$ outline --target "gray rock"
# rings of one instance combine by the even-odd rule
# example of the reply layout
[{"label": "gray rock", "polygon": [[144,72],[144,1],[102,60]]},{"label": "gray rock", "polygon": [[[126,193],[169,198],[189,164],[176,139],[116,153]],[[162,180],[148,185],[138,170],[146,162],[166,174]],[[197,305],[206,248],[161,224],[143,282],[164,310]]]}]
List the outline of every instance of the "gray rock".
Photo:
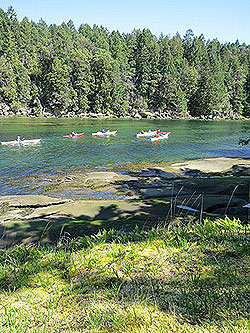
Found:
[{"label": "gray rock", "polygon": [[159,176],[163,179],[175,179],[179,177],[174,173],[164,171],[160,171],[159,174]]},{"label": "gray rock", "polygon": [[142,196],[147,199],[150,198],[158,198],[162,197],[171,196],[171,192],[172,188],[149,188],[147,189],[140,189],[139,191]]},{"label": "gray rock", "polygon": [[130,189],[129,185],[127,184],[123,184],[119,187],[117,188],[119,189]]},{"label": "gray rock", "polygon": [[61,199],[40,195],[9,195],[7,196],[0,196],[0,204],[8,204],[10,208],[11,207],[44,207],[52,205],[56,205],[72,201],[68,199]]},{"label": "gray rock", "polygon": [[134,118],[141,119],[142,119],[142,116],[137,112],[134,116]]},{"label": "gray rock", "polygon": [[131,180],[133,181],[130,181],[131,186],[141,189],[158,188],[165,188],[169,186],[171,187],[171,184],[165,182],[159,181],[152,181],[142,182],[135,180]]},{"label": "gray rock", "polygon": [[156,177],[158,176],[158,172],[157,171],[143,170],[138,172],[137,172],[134,174],[138,177]]}]

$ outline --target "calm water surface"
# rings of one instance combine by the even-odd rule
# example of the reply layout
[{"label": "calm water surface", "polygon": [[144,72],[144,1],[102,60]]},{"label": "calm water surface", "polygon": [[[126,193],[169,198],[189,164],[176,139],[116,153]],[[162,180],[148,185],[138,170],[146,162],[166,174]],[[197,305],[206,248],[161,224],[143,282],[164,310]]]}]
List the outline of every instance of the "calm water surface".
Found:
[{"label": "calm water surface", "polygon": [[[42,138],[41,144],[33,146],[0,146],[0,189],[2,193],[7,194],[19,191],[6,185],[6,180],[16,179],[20,176],[37,173],[52,173],[75,169],[79,170],[85,167],[140,161],[170,161],[211,157],[231,157],[250,158],[250,146],[238,146],[238,138],[248,138],[250,131],[250,121],[217,121],[175,120],[105,120],[77,120],[59,119],[43,120],[31,119],[27,120],[19,119],[1,119],[0,124],[0,141],[14,140],[17,135],[30,139]],[[147,138],[136,138],[136,133],[143,129],[145,130],[159,128],[164,131],[172,131],[168,139],[153,143]],[[118,130],[117,136],[112,137],[92,137],[91,133],[103,129]],[[73,131],[84,132],[84,137],[76,139],[63,139],[62,136]]]}]

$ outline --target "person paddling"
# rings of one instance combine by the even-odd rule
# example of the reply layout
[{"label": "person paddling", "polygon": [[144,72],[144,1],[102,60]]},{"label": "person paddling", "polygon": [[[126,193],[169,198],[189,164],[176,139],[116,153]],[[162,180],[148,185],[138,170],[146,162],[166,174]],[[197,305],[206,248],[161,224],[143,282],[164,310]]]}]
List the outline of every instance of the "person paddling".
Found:
[{"label": "person paddling", "polygon": [[22,139],[19,135],[18,135],[16,139],[17,142],[20,142],[26,139],[23,137]]}]

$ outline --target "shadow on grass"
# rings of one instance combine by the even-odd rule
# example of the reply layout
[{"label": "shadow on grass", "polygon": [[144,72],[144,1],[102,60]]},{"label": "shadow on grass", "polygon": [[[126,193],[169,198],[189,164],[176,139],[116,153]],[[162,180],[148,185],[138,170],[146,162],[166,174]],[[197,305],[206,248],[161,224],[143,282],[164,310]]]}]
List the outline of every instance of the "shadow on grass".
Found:
[{"label": "shadow on grass", "polygon": [[[104,294],[115,295],[112,300],[117,302],[120,306],[127,308],[128,307],[136,309],[137,305],[144,305],[149,309],[154,307],[163,312],[168,313],[173,316],[179,321],[183,323],[188,323],[192,325],[206,326],[213,325],[223,328],[237,325],[237,321],[242,320],[248,321],[249,317],[250,309],[248,301],[248,286],[245,278],[240,278],[232,280],[228,283],[223,285],[215,282],[214,278],[208,278],[204,280],[194,281],[191,276],[186,278],[178,279],[174,278],[168,283],[161,279],[153,278],[140,278],[130,281],[123,281],[122,279],[112,278],[100,282],[93,285],[91,289],[100,294]],[[82,298],[80,295],[81,291],[77,289],[79,300],[85,301],[84,295],[87,289],[86,285],[82,285]]]},{"label": "shadow on grass", "polygon": [[[243,234],[235,235],[216,237],[204,244],[201,257],[193,262],[177,255],[171,259],[170,265],[174,263],[176,267],[170,272],[157,272],[153,273],[145,267],[143,271],[139,271],[139,276],[127,276],[123,278],[119,272],[119,268],[114,272],[112,277],[106,276],[104,272],[97,274],[82,271],[77,277],[77,282],[73,283],[72,287],[82,301],[84,301],[86,291],[89,287],[101,301],[107,294],[109,299],[114,301],[119,306],[127,308],[135,308],[139,305],[145,305],[149,309],[156,308],[164,313],[171,314],[181,322],[206,327],[213,325],[233,332],[238,325],[242,325],[243,332],[249,322],[250,309],[249,296],[249,277],[246,259],[250,254],[248,236]],[[234,250],[226,248],[226,244],[233,246]],[[121,260],[120,269],[124,272]],[[213,242],[214,249],[210,250]]]},{"label": "shadow on grass", "polygon": [[[91,235],[104,228],[117,229],[125,232],[119,240],[116,233],[109,241],[125,244],[116,250],[114,246],[109,266],[95,265],[95,263],[102,262],[98,248],[95,258],[90,257],[89,262],[72,273],[72,252],[76,250],[71,242],[67,243],[61,247],[45,248],[19,246],[7,257],[8,273],[1,273],[1,289],[11,292],[23,287],[33,286],[32,278],[39,272],[48,272],[56,278],[60,277],[69,286],[65,293],[78,301],[79,314],[86,303],[94,308],[98,317],[103,318],[105,309],[103,302],[111,309],[113,303],[116,309],[136,309],[142,305],[149,313],[153,308],[167,315],[170,314],[180,322],[206,327],[212,325],[225,328],[234,331],[231,327],[238,325],[238,321],[247,321],[250,313],[249,292],[249,278],[247,271],[249,252],[249,235],[243,233],[231,232],[226,233],[222,232],[217,235],[203,231],[206,238],[201,234],[182,231],[178,228],[174,230],[173,234],[150,233],[150,228],[157,225],[154,219],[148,219],[145,225],[145,220],[152,208],[152,202],[148,202],[148,206],[143,206],[143,215],[140,209],[134,209],[133,214],[129,210],[127,218],[119,219],[122,212],[117,205],[113,204],[106,207],[101,207],[99,211],[94,217],[86,216],[81,216],[82,220],[76,220],[54,219],[51,226],[46,219],[41,227],[42,220],[30,221],[22,232],[32,232],[37,221],[37,229],[43,236],[55,240],[63,236],[72,236]],[[130,242],[140,240],[152,245],[149,257],[141,257],[139,263],[135,252],[131,252],[131,256],[125,257],[132,249]],[[164,253],[168,264],[164,265],[166,272],[161,270],[163,261],[158,263],[158,269],[151,269]],[[92,243],[80,244],[79,251],[87,247],[91,248],[100,243],[94,239]],[[154,241],[162,239],[166,247],[163,244],[158,255]],[[112,318],[107,316],[106,321],[100,320],[103,330],[107,329]],[[180,246],[175,231],[181,235],[185,245]],[[45,274],[43,285],[46,290],[46,283],[50,284]],[[125,236],[126,232],[132,238],[128,240]],[[105,238],[100,244],[108,243]],[[139,226],[134,233],[135,224]],[[83,258],[87,255],[83,251]],[[74,256],[75,261],[79,258]],[[17,263],[15,268],[15,259]]]}]

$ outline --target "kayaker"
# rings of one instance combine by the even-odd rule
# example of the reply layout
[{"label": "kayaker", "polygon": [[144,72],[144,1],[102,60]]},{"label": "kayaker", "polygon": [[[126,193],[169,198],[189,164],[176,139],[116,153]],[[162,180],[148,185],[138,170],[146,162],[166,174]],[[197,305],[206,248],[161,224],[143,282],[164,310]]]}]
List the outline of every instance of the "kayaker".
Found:
[{"label": "kayaker", "polygon": [[19,144],[20,142],[25,140],[25,137],[22,138],[18,135],[16,140]]},{"label": "kayaker", "polygon": [[102,133],[105,133],[106,132],[105,129],[102,129]]},{"label": "kayaker", "polygon": [[76,132],[72,131],[71,134],[73,136],[77,135],[76,134]]}]

